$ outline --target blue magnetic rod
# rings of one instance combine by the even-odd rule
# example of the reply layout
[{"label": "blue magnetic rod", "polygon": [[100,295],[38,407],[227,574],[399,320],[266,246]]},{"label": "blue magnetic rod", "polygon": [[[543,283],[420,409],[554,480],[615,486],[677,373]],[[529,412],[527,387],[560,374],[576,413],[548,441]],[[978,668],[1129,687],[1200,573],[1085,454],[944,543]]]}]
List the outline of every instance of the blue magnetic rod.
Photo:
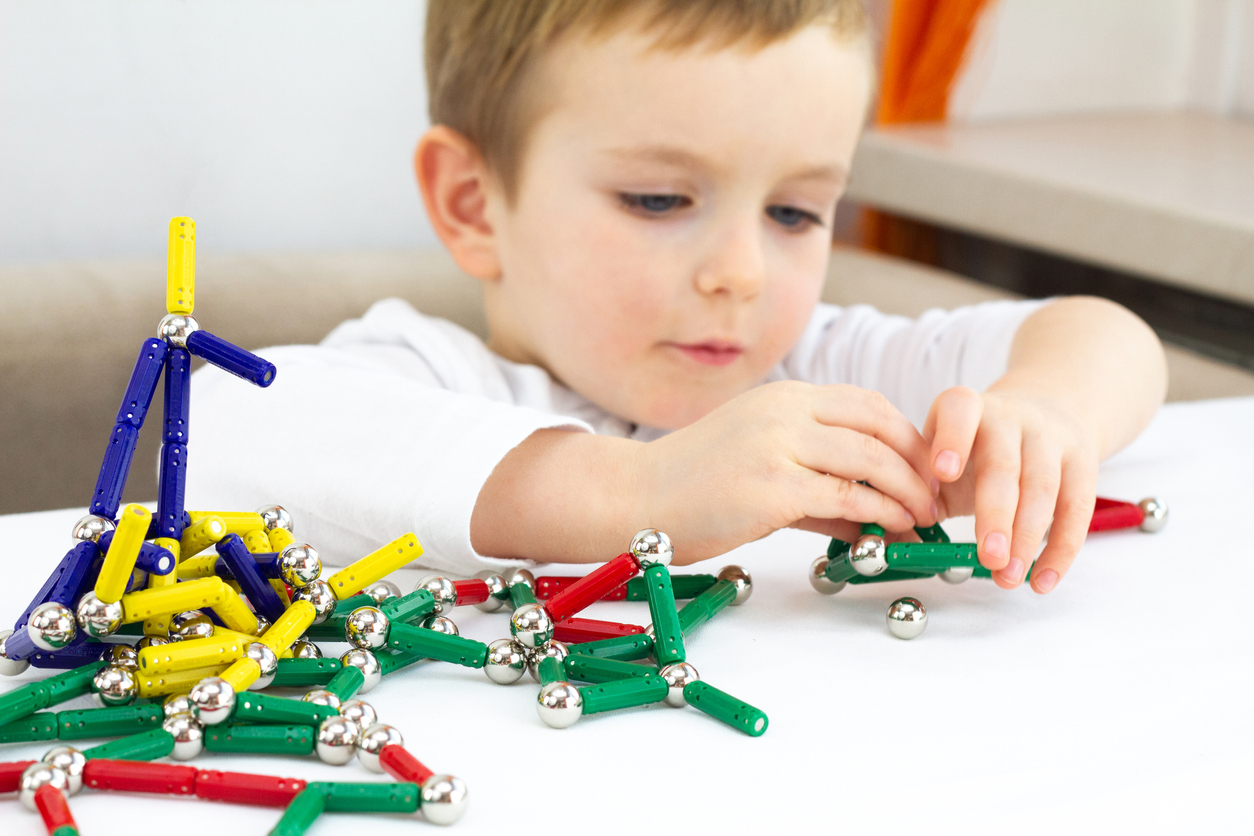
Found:
[{"label": "blue magnetic rod", "polygon": [[198,330],[191,333],[187,339],[187,348],[191,353],[228,372],[249,381],[262,388],[268,387],[275,379],[276,367],[271,363],[207,331]]},{"label": "blue magnetic rod", "polygon": [[[167,575],[174,569],[175,561],[173,553],[164,548],[145,541],[141,546],[135,567],[151,574]],[[108,531],[101,535],[99,542],[100,551],[107,553],[116,532]]]},{"label": "blue magnetic rod", "polygon": [[186,444],[188,440],[190,409],[191,354],[182,348],[170,348],[166,356],[165,366],[164,405],[164,442]]},{"label": "blue magnetic rod", "polygon": [[92,501],[89,507],[89,513],[107,518],[111,520],[115,519],[132,462],[139,435],[139,427],[126,423],[117,423],[112,431],[100,471]]},{"label": "blue magnetic rod", "polygon": [[[106,643],[86,640],[81,634],[65,647],[55,651],[48,651],[37,649],[33,655],[28,658],[32,667],[50,669],[71,669],[90,664],[99,660],[108,647]],[[8,646],[6,641],[6,652]]]},{"label": "blue magnetic rod", "polygon": [[[260,553],[250,554],[260,575],[264,578],[271,580],[282,580],[281,570],[278,559],[279,553]],[[224,580],[236,580],[226,560],[219,558],[215,566],[215,574]]]},{"label": "blue magnetic rod", "polygon": [[[99,551],[95,543],[84,541],[69,550],[22,613],[14,626],[14,631],[22,631],[35,607],[52,600],[57,600],[69,607],[69,602],[53,596],[76,584],[85,586],[89,580],[94,585],[94,578],[91,574],[92,564]],[[91,553],[91,559],[83,560],[86,553]],[[69,600],[77,600],[76,595]]]},{"label": "blue magnetic rod", "polygon": [[162,339],[150,338],[143,343],[116,417],[116,424],[126,423],[138,428],[142,427],[163,369],[167,351],[167,345]]},{"label": "blue magnetic rod", "polygon": [[216,544],[216,551],[226,563],[244,593],[252,604],[255,611],[261,612],[272,624],[282,615],[285,609],[278,595],[261,574],[252,555],[248,551],[241,538],[235,534],[230,534]]},{"label": "blue magnetic rod", "polygon": [[186,517],[184,508],[187,471],[187,445],[178,443],[162,444],[159,469],[159,485],[157,515],[159,522],[160,536],[177,539],[182,535]]}]

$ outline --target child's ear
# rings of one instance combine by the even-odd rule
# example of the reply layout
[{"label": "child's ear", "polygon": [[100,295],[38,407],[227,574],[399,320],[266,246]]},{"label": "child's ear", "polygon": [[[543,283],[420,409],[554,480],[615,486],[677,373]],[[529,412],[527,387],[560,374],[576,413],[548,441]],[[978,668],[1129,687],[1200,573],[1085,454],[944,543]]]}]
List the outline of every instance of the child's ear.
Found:
[{"label": "child's ear", "polygon": [[500,277],[500,267],[494,231],[488,219],[487,209],[492,179],[476,145],[460,133],[444,125],[435,125],[424,134],[417,146],[414,158],[415,171],[428,216],[435,231],[460,267],[475,278],[491,281]]}]

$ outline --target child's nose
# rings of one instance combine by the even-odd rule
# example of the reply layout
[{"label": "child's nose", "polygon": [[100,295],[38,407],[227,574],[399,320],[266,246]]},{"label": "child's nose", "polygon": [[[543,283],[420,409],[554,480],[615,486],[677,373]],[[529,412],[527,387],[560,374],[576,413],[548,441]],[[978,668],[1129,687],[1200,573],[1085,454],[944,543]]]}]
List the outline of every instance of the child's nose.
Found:
[{"label": "child's nose", "polygon": [[760,292],[765,279],[765,263],[762,240],[754,224],[745,224],[732,231],[718,243],[697,274],[696,285],[699,292],[712,295],[721,293],[747,299],[752,298]]}]

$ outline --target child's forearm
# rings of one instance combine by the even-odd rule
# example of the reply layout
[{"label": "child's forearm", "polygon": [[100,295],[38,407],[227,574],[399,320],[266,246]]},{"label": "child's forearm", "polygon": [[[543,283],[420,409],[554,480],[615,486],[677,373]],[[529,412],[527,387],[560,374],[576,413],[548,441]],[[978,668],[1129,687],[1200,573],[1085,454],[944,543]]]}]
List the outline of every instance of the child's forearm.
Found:
[{"label": "child's forearm", "polygon": [[1030,315],[1019,329],[1013,344],[1008,370],[988,391],[1019,391],[1035,396],[1045,396],[1068,405],[1073,413],[1088,425],[1098,443],[1099,456],[1104,459],[1132,441],[1149,422],[1165,398],[1167,375],[1164,353],[1156,335],[1141,319],[1115,303],[1092,297],[1074,297],[1055,301]]},{"label": "child's forearm", "polygon": [[536,431],[505,457],[495,469],[479,494],[471,520],[471,543],[478,554],[559,562],[603,562],[624,551],[632,535],[648,522],[636,517],[644,512],[640,503],[633,503],[634,490],[631,460],[643,443],[627,439],[554,429]]}]

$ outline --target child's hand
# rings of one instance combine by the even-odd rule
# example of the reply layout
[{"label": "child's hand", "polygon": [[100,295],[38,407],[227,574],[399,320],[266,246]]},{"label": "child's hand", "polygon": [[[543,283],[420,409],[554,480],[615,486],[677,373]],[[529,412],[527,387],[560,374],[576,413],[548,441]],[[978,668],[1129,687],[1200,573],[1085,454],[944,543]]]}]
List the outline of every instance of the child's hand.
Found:
[{"label": "child's hand", "polygon": [[858,532],[856,522],[876,522],[891,531],[907,531],[916,525],[931,525],[936,521],[937,505],[930,486],[929,450],[921,435],[882,395],[850,386],[808,384],[790,381],[759,386],[727,403],[687,427],[641,447],[633,469],[636,495],[644,498],[647,508],[643,517],[669,533],[685,563],[711,557],[790,525],[837,536]]},{"label": "child's hand", "polygon": [[943,517],[974,513],[980,563],[992,571],[997,585],[1009,589],[1020,585],[1047,530],[1050,538],[1032,573],[1032,587],[1039,593],[1048,593],[1065,574],[1085,540],[1094,505],[1099,456],[1098,440],[1084,419],[1060,401],[994,385],[982,395],[966,387],[953,387],[936,397],[924,426],[924,437],[931,442],[931,471],[942,484],[940,496]]}]

